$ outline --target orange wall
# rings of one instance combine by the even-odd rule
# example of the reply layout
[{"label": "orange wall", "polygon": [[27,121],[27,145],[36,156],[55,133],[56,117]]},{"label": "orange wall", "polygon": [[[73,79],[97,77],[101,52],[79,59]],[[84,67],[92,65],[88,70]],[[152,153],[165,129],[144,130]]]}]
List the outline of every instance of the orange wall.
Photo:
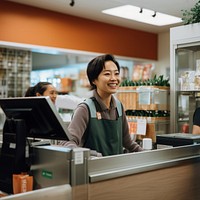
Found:
[{"label": "orange wall", "polygon": [[0,10],[0,41],[4,41],[37,45],[54,47],[95,52],[110,53],[123,56],[147,59],[157,60],[158,35],[157,34],[140,31],[107,24],[72,16],[27,6],[11,2],[1,1]]}]

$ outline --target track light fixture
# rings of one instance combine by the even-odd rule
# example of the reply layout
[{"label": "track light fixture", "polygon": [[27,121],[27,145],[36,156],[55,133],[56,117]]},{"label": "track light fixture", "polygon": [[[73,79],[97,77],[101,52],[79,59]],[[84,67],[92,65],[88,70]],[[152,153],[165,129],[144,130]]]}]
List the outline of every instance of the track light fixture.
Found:
[{"label": "track light fixture", "polygon": [[[140,9],[139,13],[143,13],[143,8],[140,8]],[[152,17],[156,17],[156,11],[154,11],[154,15],[153,13]]]},{"label": "track light fixture", "polygon": [[72,8],[75,4],[75,0],[71,0],[70,4],[69,4]]},{"label": "track light fixture", "polygon": [[156,17],[156,11],[154,11],[154,15],[153,13],[152,17]]}]

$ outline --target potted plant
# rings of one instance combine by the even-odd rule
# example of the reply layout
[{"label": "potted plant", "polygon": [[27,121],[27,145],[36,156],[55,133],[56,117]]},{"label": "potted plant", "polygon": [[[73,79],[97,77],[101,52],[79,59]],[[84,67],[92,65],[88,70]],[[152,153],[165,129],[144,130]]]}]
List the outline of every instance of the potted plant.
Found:
[{"label": "potted plant", "polygon": [[189,10],[180,10],[183,12],[183,16],[182,18],[184,25],[196,23],[199,23],[200,21],[200,0],[194,5],[194,7]]}]

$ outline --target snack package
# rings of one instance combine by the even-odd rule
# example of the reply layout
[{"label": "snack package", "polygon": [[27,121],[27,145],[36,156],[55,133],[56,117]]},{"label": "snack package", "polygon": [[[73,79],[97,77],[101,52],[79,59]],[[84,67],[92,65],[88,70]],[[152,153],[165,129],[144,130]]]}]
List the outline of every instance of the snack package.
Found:
[{"label": "snack package", "polygon": [[29,191],[32,191],[33,189],[33,177],[28,175],[29,174],[25,174],[24,173],[20,174],[13,174],[13,192],[14,194],[21,193]]}]

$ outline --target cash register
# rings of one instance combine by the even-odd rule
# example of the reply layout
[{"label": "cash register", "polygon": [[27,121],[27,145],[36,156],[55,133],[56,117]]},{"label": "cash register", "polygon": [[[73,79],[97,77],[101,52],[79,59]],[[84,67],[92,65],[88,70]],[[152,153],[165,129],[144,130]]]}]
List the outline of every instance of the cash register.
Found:
[{"label": "cash register", "polygon": [[12,184],[12,174],[18,174],[22,172],[29,172],[31,167],[31,150],[32,146],[31,142],[35,139],[62,140],[69,140],[70,138],[69,134],[64,123],[58,113],[55,106],[52,102],[49,97],[18,97],[14,98],[4,98],[0,99],[0,105],[6,116],[6,120],[3,129],[3,141],[0,154],[0,190],[9,193],[13,193]]},{"label": "cash register", "polygon": [[171,133],[169,134],[161,134],[156,136],[156,143],[158,144],[172,146],[174,147],[179,146],[195,144],[200,143],[200,135],[193,134],[189,133]]}]

